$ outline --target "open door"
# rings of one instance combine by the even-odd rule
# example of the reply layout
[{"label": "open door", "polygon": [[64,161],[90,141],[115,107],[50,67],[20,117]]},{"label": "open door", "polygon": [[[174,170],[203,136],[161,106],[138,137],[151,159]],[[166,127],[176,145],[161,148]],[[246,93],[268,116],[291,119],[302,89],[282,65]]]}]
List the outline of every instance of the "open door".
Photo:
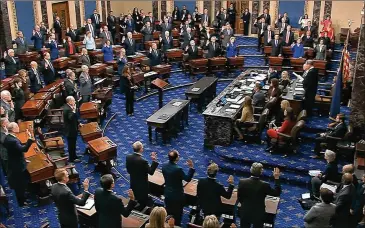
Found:
[{"label": "open door", "polygon": [[236,30],[235,33],[238,34],[243,34],[244,26],[243,27],[243,22],[241,18],[241,17],[243,13],[245,8],[249,8],[249,1],[235,0],[237,1],[227,1],[227,5],[226,8],[228,9],[231,3],[233,3],[236,10],[236,17],[235,26]]},{"label": "open door", "polygon": [[[64,39],[65,38],[66,28],[70,26],[70,16],[69,12],[68,3],[66,0],[65,2],[53,3],[52,5],[52,9],[54,20],[56,16],[59,16],[60,18],[62,29],[62,39]],[[53,27],[53,25],[50,26]]]}]

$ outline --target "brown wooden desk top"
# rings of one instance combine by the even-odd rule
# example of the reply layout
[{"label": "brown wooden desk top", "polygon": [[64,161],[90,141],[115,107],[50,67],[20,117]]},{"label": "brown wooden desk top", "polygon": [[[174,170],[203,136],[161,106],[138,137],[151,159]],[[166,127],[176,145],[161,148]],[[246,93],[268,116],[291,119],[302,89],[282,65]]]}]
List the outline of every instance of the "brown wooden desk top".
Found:
[{"label": "brown wooden desk top", "polygon": [[90,149],[97,153],[100,153],[105,151],[113,147],[116,147],[116,144],[111,141],[108,137],[103,137],[101,138],[97,138],[99,139],[92,140],[88,142]]},{"label": "brown wooden desk top", "polygon": [[16,137],[20,140],[22,144],[25,144],[29,138],[27,133],[25,131],[23,132],[16,133]]},{"label": "brown wooden desk top", "polygon": [[34,122],[32,121],[25,121],[18,123],[20,133],[21,132],[25,132],[27,128],[30,132],[32,132],[34,131]]},{"label": "brown wooden desk top", "polygon": [[29,157],[26,159],[30,162],[28,163],[27,164],[27,168],[30,174],[31,173],[36,172],[41,170],[47,167],[52,167],[53,165],[47,158],[43,153],[37,153],[36,155]]},{"label": "brown wooden desk top", "polygon": [[93,110],[97,110],[98,107],[96,106],[98,105],[92,102],[85,102],[87,103],[82,103],[80,107],[80,112],[88,111]]},{"label": "brown wooden desk top", "polygon": [[356,150],[359,151],[365,151],[365,144],[359,143],[360,142],[356,143]]},{"label": "brown wooden desk top", "polygon": [[36,143],[32,143],[30,147],[26,153],[24,155],[25,158],[28,158],[36,155],[41,152],[37,144]]},{"label": "brown wooden desk top", "polygon": [[148,180],[149,182],[159,186],[163,186],[165,183],[165,181],[161,170],[157,169],[156,169],[153,175],[148,175]]},{"label": "brown wooden desk top", "polygon": [[81,135],[86,135],[101,131],[101,129],[98,124],[97,122],[93,122],[89,123],[82,125],[79,129]]}]

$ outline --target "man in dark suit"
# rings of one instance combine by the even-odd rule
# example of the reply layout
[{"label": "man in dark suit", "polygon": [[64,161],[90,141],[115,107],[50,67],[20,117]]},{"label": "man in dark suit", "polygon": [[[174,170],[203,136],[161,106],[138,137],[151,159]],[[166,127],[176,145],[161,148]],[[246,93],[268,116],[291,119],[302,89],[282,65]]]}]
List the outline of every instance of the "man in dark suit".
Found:
[{"label": "man in dark suit", "polygon": [[219,56],[221,52],[221,50],[218,43],[216,41],[216,37],[214,36],[211,37],[211,42],[207,41],[207,43],[205,49],[209,50],[208,51],[207,56],[207,58],[211,58]]},{"label": "man in dark suit", "polygon": [[62,41],[62,26],[60,20],[60,19],[57,15],[56,17],[53,25],[54,31],[55,29],[55,34],[57,38],[57,40],[60,44]]},{"label": "man in dark suit", "polygon": [[291,26],[289,24],[284,31],[280,34],[282,38],[283,44],[286,46],[290,46],[295,42],[294,38],[294,34],[291,30]]},{"label": "man in dark suit", "polygon": [[5,176],[7,176],[8,170],[8,154],[7,150],[4,145],[5,139],[8,134],[7,125],[10,123],[5,112],[5,110],[2,106],[1,109],[0,128],[0,165],[2,169]]},{"label": "man in dark suit", "polygon": [[8,90],[5,90],[1,91],[1,105],[0,105],[4,110],[5,114],[10,122],[14,122],[15,120],[14,102],[12,101],[12,97],[10,92]]},{"label": "man in dark suit", "polygon": [[282,43],[279,39],[279,35],[275,35],[274,39],[272,40],[271,41],[272,50],[271,52],[271,56],[280,57],[281,57],[283,52],[282,49],[283,44]]},{"label": "man in dark suit", "polygon": [[150,22],[150,25],[154,32],[156,28],[155,25],[155,18],[153,16],[152,12],[148,12],[148,15],[143,19],[143,23],[146,24],[148,23],[146,22]]},{"label": "man in dark suit", "polygon": [[95,208],[97,212],[98,218],[98,228],[120,228],[122,223],[121,215],[128,217],[137,203],[136,203],[133,191],[131,190],[128,191],[129,201],[127,207],[124,206],[122,198],[117,196],[113,191],[114,186],[115,188],[115,183],[113,178],[111,174],[106,174],[101,177],[100,181],[102,188],[98,188],[95,192],[95,198],[94,196],[95,204]]},{"label": "man in dark suit", "polygon": [[55,178],[58,183],[53,184],[51,188],[51,194],[54,201],[58,210],[58,217],[61,227],[62,228],[78,228],[78,218],[76,209],[75,205],[84,206],[86,202],[90,195],[88,191],[89,185],[89,180],[86,178],[83,183],[84,191],[81,198],[75,196],[67,185],[69,179],[69,175],[66,169],[57,169],[54,174]]},{"label": "man in dark suit", "polygon": [[266,95],[265,94],[262,90],[262,85],[258,83],[256,83],[254,88],[254,92],[252,98],[252,105],[255,106],[260,107],[264,107],[265,105],[265,99]]},{"label": "man in dark suit", "polygon": [[267,25],[271,24],[271,17],[269,13],[268,14],[269,10],[266,8],[265,7],[263,14],[259,16],[261,17],[259,18],[264,18],[265,24],[269,24]]},{"label": "man in dark suit", "polygon": [[143,42],[152,41],[153,39],[153,27],[152,29],[151,24],[148,20],[145,25],[142,27],[141,32],[144,36],[143,37]]},{"label": "man in dark suit", "polygon": [[44,42],[43,38],[43,34],[40,32],[40,28],[39,26],[35,26],[35,29],[33,30],[31,40],[33,40],[34,44],[34,48],[38,51],[40,51],[43,46],[43,42]]},{"label": "man in dark suit", "polygon": [[306,36],[305,34],[302,38],[303,44],[304,47],[313,48],[314,46],[314,40],[312,36],[311,37],[311,33],[310,31],[306,31]]},{"label": "man in dark suit", "polygon": [[229,23],[229,16],[226,9],[222,10],[224,11],[219,15],[220,26],[221,25],[220,27],[224,26],[228,21]]},{"label": "man in dark suit", "polygon": [[5,73],[6,77],[10,77],[16,74],[17,74],[18,70],[20,70],[20,68],[18,60],[16,60],[14,54],[15,54],[13,49],[9,49],[8,51],[4,53],[4,57],[3,59],[5,66]]},{"label": "man in dark suit", "polygon": [[123,44],[124,42],[126,53],[127,56],[131,55],[135,55],[136,49],[136,44],[134,39],[133,41],[132,34],[133,33],[129,32],[127,34],[127,38],[123,37],[122,42]]},{"label": "man in dark suit", "polygon": [[76,144],[78,132],[78,127],[79,125],[76,112],[76,102],[74,97],[70,96],[69,95],[66,99],[66,103],[63,107],[64,132],[67,139],[68,146],[69,160],[71,162],[80,162],[80,161],[77,156],[76,151]]},{"label": "man in dark suit", "polygon": [[153,175],[158,165],[156,154],[155,152],[151,153],[151,157],[152,163],[150,167],[148,163],[143,157],[143,153],[144,151],[143,144],[138,141],[133,144],[133,149],[134,153],[126,156],[126,165],[127,171],[130,175],[130,187],[133,191],[135,195],[136,200],[139,204],[138,206],[139,210],[143,210],[147,206],[151,207],[153,205],[153,201],[148,196],[149,192],[149,188],[148,175]]},{"label": "man in dark suit", "polygon": [[271,40],[273,40],[275,36],[275,32],[273,31],[272,30],[271,25],[268,25],[267,28],[268,29],[264,31],[264,46],[271,46]]},{"label": "man in dark suit", "polygon": [[183,39],[184,41],[182,45],[182,49],[184,49],[189,45],[190,41],[194,40],[194,37],[191,31],[191,28],[187,28],[186,32],[183,33]]},{"label": "man in dark suit", "polygon": [[285,20],[285,18],[282,18],[282,20],[276,23],[275,26],[277,28],[278,28],[280,34],[283,33],[284,30],[286,30],[288,25],[289,25]]},{"label": "man in dark suit", "polygon": [[303,28],[303,31],[308,32],[306,31],[310,31],[313,37],[313,38],[317,38],[318,34],[317,36],[317,28],[314,26],[312,26],[311,21],[308,21],[307,24],[308,25]]},{"label": "man in dark suit", "polygon": [[41,63],[41,70],[44,80],[45,84],[47,85],[55,81],[56,75],[56,70],[55,70],[51,61],[51,58],[49,52],[45,53],[44,58]]},{"label": "man in dark suit", "polygon": [[160,51],[157,49],[157,45],[156,43],[152,43],[152,48],[151,46],[149,52],[148,56],[150,60],[150,66],[154,66],[162,64],[161,63],[162,56]]},{"label": "man in dark suit", "polygon": [[164,21],[161,25],[162,34],[166,34],[165,33],[167,30],[170,34],[172,30],[172,26],[171,23],[168,22],[168,18],[166,17],[165,16]]},{"label": "man in dark suit", "polygon": [[304,103],[304,108],[307,112],[307,115],[311,116],[313,107],[315,101],[315,97],[317,92],[318,82],[318,70],[314,68],[313,64],[313,60],[307,60],[303,67],[304,71],[303,76],[304,80],[303,81],[303,89],[305,90]]},{"label": "man in dark suit", "polygon": [[108,27],[106,25],[105,27],[104,25],[103,30],[100,34],[99,37],[103,39],[103,43],[106,43],[107,40],[109,40],[111,45],[115,44],[113,43],[113,39],[112,35],[110,31],[108,31]]},{"label": "man in dark suit", "polygon": [[188,54],[188,60],[197,59],[198,57],[198,49],[195,44],[195,41],[193,40],[190,41],[190,46],[186,46],[186,48],[185,49]]},{"label": "man in dark suit", "polygon": [[162,45],[162,48],[163,52],[167,52],[166,51],[173,48],[173,40],[172,35],[171,37],[169,31],[165,31],[164,36],[163,34],[161,38],[160,36],[160,41]]},{"label": "man in dark suit", "polygon": [[85,32],[86,32],[90,31],[92,35],[93,38],[97,38],[97,32],[96,27],[93,23],[92,25],[92,21],[89,17],[89,19],[87,19],[87,24],[85,26]]},{"label": "man in dark suit", "polygon": [[321,147],[321,143],[325,142],[327,140],[327,136],[342,138],[343,138],[346,133],[347,129],[345,121],[345,116],[343,113],[339,113],[336,117],[336,122],[328,128],[327,127],[327,132],[318,134],[315,140],[315,146],[314,151],[316,155],[312,156],[314,158],[320,158]]},{"label": "man in dark suit", "polygon": [[251,223],[255,227],[263,227],[265,215],[265,199],[267,195],[274,196],[279,196],[281,192],[281,188],[279,179],[280,175],[280,171],[278,168],[274,168],[273,174],[275,181],[275,187],[276,188],[272,189],[269,183],[260,180],[263,170],[263,165],[260,163],[253,163],[250,170],[251,174],[251,178],[242,179],[240,180],[237,193],[237,199],[241,204],[241,228],[251,227]]},{"label": "man in dark suit", "polygon": [[207,23],[208,26],[210,26],[210,16],[208,14],[208,9],[206,8],[205,7],[204,12],[201,16],[201,24],[204,25],[204,23]]},{"label": "man in dark suit", "polygon": [[31,68],[28,72],[29,80],[30,78],[30,89],[32,93],[36,93],[43,87],[41,79],[39,69],[38,71],[38,66],[37,62],[33,61],[30,64]]},{"label": "man in dark suit", "polygon": [[17,34],[17,38],[11,43],[16,44],[17,48],[16,50],[17,54],[23,54],[27,52],[28,52],[28,44],[26,40],[26,38],[24,38],[22,31],[18,31]]},{"label": "man in dark suit", "polygon": [[249,28],[251,15],[248,9],[249,8],[246,8],[244,13],[243,14],[241,18],[243,20],[244,30],[244,35],[247,36],[248,36],[249,32]]},{"label": "man in dark suit", "polygon": [[254,25],[257,29],[258,40],[258,44],[257,51],[260,52],[261,52],[261,38],[264,34],[264,33],[267,29],[267,24],[265,22],[265,18],[260,18],[256,19],[258,20]]},{"label": "man in dark suit", "polygon": [[74,29],[74,27],[71,23],[70,27],[66,28],[66,33],[65,35],[69,37],[71,37],[72,42],[76,42],[77,40],[78,31]]},{"label": "man in dark suit", "polygon": [[30,181],[30,177],[29,173],[27,169],[26,161],[24,157],[24,153],[26,153],[31,145],[35,140],[27,128],[27,133],[28,139],[24,146],[21,142],[16,136],[16,134],[19,133],[19,127],[17,123],[11,121],[7,127],[8,133],[4,141],[4,146],[8,152],[8,178],[9,186],[16,191],[15,192],[18,203],[20,207],[27,205],[25,196],[25,192],[27,185]]},{"label": "man in dark suit", "polygon": [[99,31],[101,23],[101,19],[100,14],[98,14],[96,9],[94,9],[94,11],[92,15],[91,14],[89,18],[91,19],[93,25],[95,26],[97,32],[98,31]]},{"label": "man in dark suit", "polygon": [[326,46],[327,50],[332,49],[331,41],[329,37],[328,38],[328,34],[329,33],[325,32],[324,31],[323,36],[319,37],[318,42],[318,43],[322,40],[323,40],[323,44]]},{"label": "man in dark suit", "polygon": [[175,225],[180,226],[181,224],[181,220],[183,212],[183,209],[185,202],[183,185],[182,181],[190,182],[196,170],[193,167],[193,163],[191,159],[186,160],[189,167],[189,171],[186,175],[181,167],[176,164],[179,160],[179,151],[173,150],[168,153],[169,162],[165,164],[162,168],[162,172],[165,180],[165,184],[164,193],[166,210],[169,215],[172,215],[175,220]]},{"label": "man in dark suit", "polygon": [[234,7],[234,5],[232,2],[229,7],[227,12],[229,17],[228,16],[228,21],[232,27],[234,31],[235,29],[236,15],[236,11]]},{"label": "man in dark suit", "polygon": [[78,94],[77,95],[78,90],[77,85],[75,80],[76,80],[75,74],[72,70],[68,69],[66,71],[67,80],[64,81],[65,95],[65,97],[69,97],[70,96],[74,97],[76,104],[79,99]]},{"label": "man in dark suit", "polygon": [[216,181],[216,176],[219,169],[217,164],[213,163],[208,166],[207,173],[208,177],[199,179],[197,187],[197,191],[198,203],[202,210],[205,216],[210,215],[215,215],[219,219],[222,212],[221,207],[222,209],[221,196],[227,199],[231,198],[234,187],[234,180],[232,174],[228,180],[229,186],[227,190],[221,184]]},{"label": "man in dark suit", "polygon": [[345,173],[342,177],[342,181],[341,184],[337,187],[336,192],[335,199],[334,203],[336,204],[336,210],[334,218],[334,222],[333,227],[336,228],[346,228],[350,227],[350,216],[351,218],[350,210],[352,207],[353,200],[356,195],[356,190],[353,184],[352,185],[353,180],[353,176],[349,173]]},{"label": "man in dark suit", "polygon": [[180,19],[181,21],[185,21],[187,18],[187,14],[188,16],[189,12],[186,8],[186,5],[183,5],[183,7],[181,11],[180,16],[181,18]]},{"label": "man in dark suit", "polygon": [[112,35],[113,41],[115,40],[116,28],[117,22],[117,18],[113,15],[113,11],[110,11],[108,16],[107,19],[107,23],[108,29],[111,33]]},{"label": "man in dark suit", "polygon": [[125,23],[126,28],[126,32],[135,32],[135,22],[130,14],[128,14],[127,19]]}]

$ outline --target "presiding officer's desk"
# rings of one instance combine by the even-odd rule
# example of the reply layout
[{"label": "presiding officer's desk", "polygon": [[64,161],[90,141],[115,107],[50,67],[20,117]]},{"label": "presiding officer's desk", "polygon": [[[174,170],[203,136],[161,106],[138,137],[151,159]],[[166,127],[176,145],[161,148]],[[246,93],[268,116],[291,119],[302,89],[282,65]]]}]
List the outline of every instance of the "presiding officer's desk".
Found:
[{"label": "presiding officer's desk", "polygon": [[216,89],[218,78],[214,77],[203,77],[198,81],[188,88],[185,93],[187,99],[193,99],[197,100],[198,106],[198,111],[202,111],[205,102],[207,98],[209,99],[213,99],[216,95]]},{"label": "presiding officer's desk", "polygon": [[167,140],[170,139],[171,133],[174,133],[177,129],[181,129],[184,125],[184,121],[188,125],[188,120],[189,100],[173,99],[168,103],[156,112],[149,117],[146,121],[147,121],[149,137],[149,141],[152,141],[152,126],[162,132],[163,141],[165,144]]},{"label": "presiding officer's desk", "polygon": [[[240,75],[229,84],[207,107],[203,114],[205,121],[205,128],[204,145],[208,146],[221,145],[230,145],[233,140],[234,129],[235,120],[239,118],[244,102],[244,96],[251,96],[254,87],[255,81],[265,81],[267,84],[267,71],[257,70],[247,70]],[[301,109],[301,104],[304,93],[304,91],[298,80],[294,80],[289,87],[283,91],[282,98],[289,101],[294,110],[295,114],[299,113]],[[265,85],[262,90],[267,90],[270,85]]]},{"label": "presiding officer's desk", "polygon": [[[97,213],[94,205],[90,210],[86,209],[78,208],[77,206],[77,213],[79,217],[79,223],[81,227],[97,227],[98,222]],[[121,214],[122,220],[121,228],[122,227],[129,227],[138,228],[142,227],[146,224],[149,219],[149,216],[133,210],[129,216],[124,218]],[[125,206],[128,204],[129,200],[121,196],[120,196]],[[81,198],[81,195],[77,196]],[[110,208],[111,211],[114,208]]]}]

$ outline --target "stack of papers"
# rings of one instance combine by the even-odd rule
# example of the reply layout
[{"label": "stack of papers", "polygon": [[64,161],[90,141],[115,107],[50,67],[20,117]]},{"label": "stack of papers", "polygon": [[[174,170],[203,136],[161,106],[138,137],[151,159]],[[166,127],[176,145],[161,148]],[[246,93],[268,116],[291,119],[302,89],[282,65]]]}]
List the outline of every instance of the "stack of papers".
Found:
[{"label": "stack of papers", "polygon": [[192,92],[196,92],[200,90],[200,88],[196,87],[194,88],[192,88]]},{"label": "stack of papers", "polygon": [[172,104],[172,105],[177,107],[181,105],[183,103],[181,102],[176,102]]},{"label": "stack of papers", "polygon": [[241,105],[245,100],[245,98],[243,98],[237,102],[236,103],[236,104]]},{"label": "stack of papers", "polygon": [[83,206],[76,205],[76,207],[82,209],[89,210],[94,206],[95,202],[93,198],[88,198],[85,205]]},{"label": "stack of papers", "polygon": [[304,91],[304,88],[295,88],[295,91]]},{"label": "stack of papers", "polygon": [[313,177],[316,176],[318,176],[319,173],[320,175],[321,171],[319,170],[309,170],[309,175]]},{"label": "stack of papers", "polygon": [[240,105],[232,104],[228,107],[235,109],[239,109],[240,107]]},{"label": "stack of papers", "polygon": [[319,187],[321,188],[325,188],[333,192],[334,193],[336,193],[336,189],[337,187],[333,185],[329,185],[329,184],[324,183]]},{"label": "stack of papers", "polygon": [[235,113],[236,111],[236,109],[227,109],[224,111],[231,113]]}]

